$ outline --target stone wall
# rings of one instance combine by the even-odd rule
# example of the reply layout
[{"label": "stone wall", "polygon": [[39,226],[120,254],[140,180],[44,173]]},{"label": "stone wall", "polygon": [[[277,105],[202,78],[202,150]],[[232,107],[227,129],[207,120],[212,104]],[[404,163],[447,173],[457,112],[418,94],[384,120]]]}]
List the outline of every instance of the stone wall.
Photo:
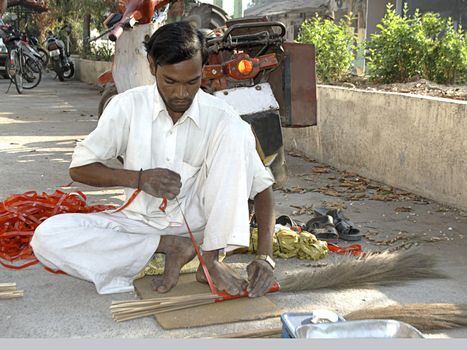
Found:
[{"label": "stone wall", "polygon": [[287,150],[297,150],[312,158],[340,169],[355,172],[370,178],[458,208],[467,209],[467,102],[461,101],[404,94],[368,91],[329,86],[318,86],[318,125],[306,128],[284,128],[285,146]]}]

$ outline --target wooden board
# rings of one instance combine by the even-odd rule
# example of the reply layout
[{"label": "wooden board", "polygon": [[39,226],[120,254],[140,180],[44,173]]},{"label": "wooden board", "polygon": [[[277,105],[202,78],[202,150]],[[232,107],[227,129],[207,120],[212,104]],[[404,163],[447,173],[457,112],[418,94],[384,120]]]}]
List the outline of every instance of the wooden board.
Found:
[{"label": "wooden board", "polygon": [[[258,298],[243,298],[210,304],[187,309],[163,313],[154,316],[162,328],[167,329],[188,328],[244,321],[264,319],[281,315],[282,310],[276,305],[266,296]],[[190,295],[209,292],[209,287],[196,281],[195,274],[182,274],[176,287],[168,293],[162,294],[156,292],[152,290],[151,281],[152,277],[148,276],[134,281],[135,290],[141,299],[154,298],[164,296],[171,296]]]}]

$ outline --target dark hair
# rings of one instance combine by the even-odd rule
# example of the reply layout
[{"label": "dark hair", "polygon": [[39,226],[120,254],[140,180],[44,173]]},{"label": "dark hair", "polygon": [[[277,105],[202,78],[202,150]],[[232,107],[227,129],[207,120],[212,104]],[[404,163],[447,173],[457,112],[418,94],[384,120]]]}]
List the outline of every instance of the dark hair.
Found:
[{"label": "dark hair", "polygon": [[148,41],[144,43],[148,56],[152,57],[156,65],[175,64],[192,58],[200,51],[203,64],[207,63],[208,54],[203,33],[190,23],[185,21],[180,21],[167,24],[156,30]]}]

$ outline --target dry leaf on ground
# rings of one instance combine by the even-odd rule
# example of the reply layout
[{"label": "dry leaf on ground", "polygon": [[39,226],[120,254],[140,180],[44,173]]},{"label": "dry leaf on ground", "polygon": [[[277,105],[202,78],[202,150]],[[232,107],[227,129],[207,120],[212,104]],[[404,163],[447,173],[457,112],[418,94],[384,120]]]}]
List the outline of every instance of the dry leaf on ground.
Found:
[{"label": "dry leaf on ground", "polygon": [[411,207],[398,207],[394,209],[396,210],[394,211],[399,212],[411,212],[413,211]]},{"label": "dry leaf on ground", "polygon": [[343,195],[339,192],[333,189],[327,188],[329,189],[327,189],[320,191],[319,192],[326,195],[330,196],[339,197]]},{"label": "dry leaf on ground", "polygon": [[358,201],[367,198],[367,197],[366,193],[356,193],[349,196],[346,196],[345,199],[349,201]]},{"label": "dry leaf on ground", "polygon": [[346,178],[349,177],[356,177],[359,175],[356,173],[344,171],[342,174],[342,177]]},{"label": "dry leaf on ground", "polygon": [[312,169],[313,174],[314,173],[329,173],[330,171],[330,167],[328,166],[317,166]]},{"label": "dry leaf on ground", "polygon": [[296,215],[313,214],[313,206],[305,206],[299,207],[301,206],[289,205],[292,207],[297,209],[299,210],[294,210],[292,213],[292,215]]},{"label": "dry leaf on ground", "polygon": [[321,207],[323,207],[331,209],[347,209],[347,205],[343,202],[331,202],[323,201],[321,205]]},{"label": "dry leaf on ground", "polygon": [[309,191],[299,186],[294,186],[290,188],[286,188],[280,189],[285,193],[305,193]]}]

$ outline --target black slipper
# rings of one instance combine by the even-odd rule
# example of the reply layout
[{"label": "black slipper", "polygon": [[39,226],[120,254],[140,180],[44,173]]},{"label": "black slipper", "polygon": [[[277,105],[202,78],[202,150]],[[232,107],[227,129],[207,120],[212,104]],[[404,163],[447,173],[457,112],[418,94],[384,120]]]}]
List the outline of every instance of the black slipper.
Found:
[{"label": "black slipper", "polygon": [[311,219],[305,224],[305,230],[315,235],[317,239],[325,241],[329,243],[335,243],[339,240],[339,235],[334,225],[332,216],[327,215],[323,216],[319,216]]},{"label": "black slipper", "polygon": [[314,210],[315,214],[324,216],[325,215],[330,215],[333,219],[334,225],[339,235],[339,239],[350,241],[360,241],[363,235],[360,234],[360,230],[355,227],[354,223],[349,220],[344,216],[343,212],[339,209],[318,208]]},{"label": "black slipper", "polygon": [[305,226],[303,223],[296,221],[289,216],[287,215],[281,215],[276,219],[276,223],[289,228],[295,231],[300,232],[300,231],[305,229],[304,226]]}]

